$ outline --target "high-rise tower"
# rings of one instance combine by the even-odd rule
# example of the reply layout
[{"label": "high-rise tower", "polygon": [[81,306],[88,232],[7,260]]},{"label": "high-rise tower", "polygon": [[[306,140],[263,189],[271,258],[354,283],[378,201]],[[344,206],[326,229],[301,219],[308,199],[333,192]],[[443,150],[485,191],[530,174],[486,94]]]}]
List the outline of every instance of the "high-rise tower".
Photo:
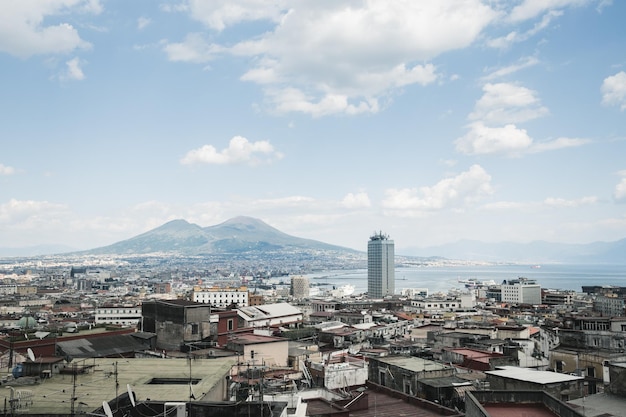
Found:
[{"label": "high-rise tower", "polygon": [[389,239],[388,235],[379,232],[370,237],[368,244],[368,298],[381,298],[389,295],[393,295],[395,291],[395,274],[394,251],[394,241]]}]

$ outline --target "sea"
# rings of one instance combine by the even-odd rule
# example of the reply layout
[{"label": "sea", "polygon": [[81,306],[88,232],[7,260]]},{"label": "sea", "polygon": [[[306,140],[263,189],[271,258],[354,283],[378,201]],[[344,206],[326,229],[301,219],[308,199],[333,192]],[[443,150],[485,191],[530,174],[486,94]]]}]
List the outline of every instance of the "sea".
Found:
[{"label": "sea", "polygon": [[[574,265],[558,264],[536,265],[499,265],[492,265],[396,267],[395,272],[395,292],[399,293],[403,288],[427,288],[429,294],[438,293],[445,293],[454,289],[464,289],[467,280],[488,281],[494,280],[499,285],[502,281],[523,277],[534,280],[544,289],[571,290],[581,293],[583,285],[612,286],[626,286],[626,265]],[[312,286],[318,286],[322,289],[338,288],[347,285],[353,286],[355,295],[367,292],[367,269],[355,269],[353,270],[335,270],[312,273],[307,275]]]}]

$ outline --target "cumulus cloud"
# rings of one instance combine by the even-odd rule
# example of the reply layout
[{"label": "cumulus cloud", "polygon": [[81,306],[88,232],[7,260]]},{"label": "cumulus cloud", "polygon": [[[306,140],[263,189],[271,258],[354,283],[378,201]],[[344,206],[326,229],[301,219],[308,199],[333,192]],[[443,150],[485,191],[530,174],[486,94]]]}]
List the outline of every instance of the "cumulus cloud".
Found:
[{"label": "cumulus cloud", "polygon": [[520,129],[511,123],[502,127],[489,127],[480,122],[470,123],[470,129],[468,133],[455,141],[456,149],[458,152],[471,155],[482,154],[496,154],[500,153],[517,155],[529,149],[533,141],[524,129]]},{"label": "cumulus cloud", "polygon": [[[300,112],[320,116],[336,113],[353,114],[378,112],[380,108],[379,101],[409,85],[425,85],[435,82],[439,77],[435,66],[427,61],[445,52],[469,46],[479,37],[484,28],[498,16],[498,12],[479,0],[443,0],[435,2],[415,2],[409,1],[391,2],[374,0],[350,4],[335,2],[321,4],[312,1],[298,2],[274,2],[268,6],[266,2],[252,0],[240,2],[235,6],[229,1],[202,2],[189,0],[185,3],[186,9],[193,18],[204,23],[208,28],[219,31],[239,22],[263,20],[271,25],[271,29],[256,37],[242,40],[228,48],[224,47],[218,52],[252,57],[253,66],[242,75],[242,79],[263,85],[268,108],[278,112]],[[171,60],[205,62],[213,57],[219,47],[196,35],[180,43],[166,43],[165,48]]]},{"label": "cumulus cloud", "polygon": [[519,123],[535,119],[544,116],[548,113],[548,109],[541,104],[536,92],[524,87],[509,83],[489,83],[483,86],[484,95],[476,102],[474,111],[469,116],[469,120],[480,120],[488,124]]},{"label": "cumulus cloud", "polygon": [[467,117],[472,121],[467,127],[469,131],[454,142],[457,152],[470,155],[491,154],[502,154],[510,156],[519,156],[529,153],[536,153],[583,145],[590,142],[586,139],[561,137],[556,139],[536,143],[526,130],[517,125],[549,114],[548,109],[542,105],[535,91],[513,83],[488,83],[483,86],[483,95],[476,103],[474,109]]},{"label": "cumulus cloud", "polygon": [[494,193],[491,184],[491,177],[480,165],[473,165],[468,170],[450,178],[446,178],[431,187],[392,189],[386,190],[386,197],[382,204],[384,208],[398,215],[413,216],[425,212],[453,208],[462,208],[471,204],[488,195]]},{"label": "cumulus cloud", "polygon": [[620,171],[618,174],[622,177],[620,181],[616,186],[614,191],[613,196],[616,202],[626,202],[626,171]]},{"label": "cumulus cloud", "polygon": [[602,98],[602,102],[604,105],[619,106],[622,111],[626,109],[626,72],[620,70],[620,72],[612,76],[605,78],[601,86]]},{"label": "cumulus cloud", "polygon": [[230,140],[228,148],[218,151],[213,145],[205,145],[197,149],[191,150],[181,159],[181,163],[186,165],[199,164],[214,164],[218,165],[235,164],[244,164],[255,165],[264,162],[271,162],[284,157],[281,153],[276,151],[268,141],[249,142],[246,138],[239,136],[235,136]]},{"label": "cumulus cloud", "polygon": [[12,175],[15,173],[15,169],[13,167],[4,165],[5,164],[0,164],[0,176],[5,176]]},{"label": "cumulus cloud", "polygon": [[46,24],[47,19],[54,16],[60,16],[70,11],[85,13],[97,14],[101,12],[102,8],[98,0],[58,0],[54,1],[0,1],[0,51],[22,58],[27,58],[34,55],[61,54],[69,53],[79,49],[90,48],[90,44],[82,39],[76,29],[68,23]]},{"label": "cumulus cloud", "polygon": [[358,193],[349,193],[345,196],[341,202],[341,205],[346,208],[352,209],[361,208],[366,208],[372,206],[368,194],[365,192],[360,192]]},{"label": "cumulus cloud", "polygon": [[65,80],[84,80],[85,76],[81,68],[82,62],[79,58],[74,58],[66,62],[66,71],[62,74],[61,78]]}]

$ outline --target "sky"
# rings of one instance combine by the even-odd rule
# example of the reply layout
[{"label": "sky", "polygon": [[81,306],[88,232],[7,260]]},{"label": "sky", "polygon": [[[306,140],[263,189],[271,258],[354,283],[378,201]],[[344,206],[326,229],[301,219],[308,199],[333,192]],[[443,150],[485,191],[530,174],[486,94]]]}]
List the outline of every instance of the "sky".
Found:
[{"label": "sky", "polygon": [[486,242],[532,242],[585,243],[626,239],[626,2],[605,0],[273,0],[1,0],[0,15],[0,249],[55,244],[86,250],[128,239],[178,218],[207,228],[237,216],[255,217],[289,234],[363,251],[372,233],[381,231],[394,240],[397,254],[410,255],[412,250],[468,239]]}]

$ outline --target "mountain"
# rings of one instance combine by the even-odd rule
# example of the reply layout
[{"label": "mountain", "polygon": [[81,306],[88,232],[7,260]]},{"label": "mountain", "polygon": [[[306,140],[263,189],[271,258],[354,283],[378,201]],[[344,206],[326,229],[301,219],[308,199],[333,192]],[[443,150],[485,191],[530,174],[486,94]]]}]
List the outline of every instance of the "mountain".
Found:
[{"label": "mountain", "polygon": [[215,226],[201,227],[183,220],[173,220],[159,227],[129,239],[107,246],[85,251],[84,254],[143,254],[157,252],[178,253],[188,255],[217,254],[228,254],[261,251],[295,251],[302,250],[345,251],[356,252],[350,249],[328,244],[313,240],[295,237],[284,233],[255,218],[241,216],[233,218]]},{"label": "mountain", "polygon": [[453,243],[437,246],[422,248],[413,248],[407,251],[411,256],[430,256],[435,255],[451,259],[461,259],[471,261],[511,262],[523,262],[531,264],[552,263],[587,264],[626,264],[626,239],[613,242],[595,242],[587,244],[567,244],[539,241],[527,243],[516,243],[508,242],[488,243],[470,240],[464,240]]}]

